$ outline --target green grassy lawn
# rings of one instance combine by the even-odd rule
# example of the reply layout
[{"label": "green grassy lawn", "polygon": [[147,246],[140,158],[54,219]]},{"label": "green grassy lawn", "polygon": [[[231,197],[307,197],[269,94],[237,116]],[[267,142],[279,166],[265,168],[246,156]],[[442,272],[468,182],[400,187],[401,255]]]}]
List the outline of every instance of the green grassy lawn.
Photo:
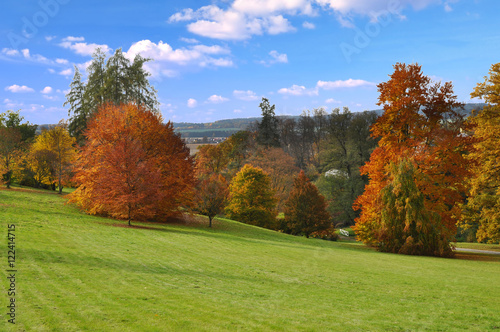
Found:
[{"label": "green grassy lawn", "polygon": [[7,275],[7,224],[16,224],[16,325],[7,323],[8,279],[2,276],[0,302],[2,313],[1,331],[216,331],[220,330],[345,331],[362,330],[385,331],[429,330],[434,331],[467,330],[486,331],[500,328],[500,262],[498,257],[470,254],[454,259],[408,256],[380,253],[353,242],[333,242],[289,236],[227,220],[216,220],[213,229],[208,229],[206,219],[194,218],[183,224],[134,223],[134,228],[124,227],[126,222],[85,215],[53,193],[21,189],[0,190],[0,212],[2,244],[1,270]]}]

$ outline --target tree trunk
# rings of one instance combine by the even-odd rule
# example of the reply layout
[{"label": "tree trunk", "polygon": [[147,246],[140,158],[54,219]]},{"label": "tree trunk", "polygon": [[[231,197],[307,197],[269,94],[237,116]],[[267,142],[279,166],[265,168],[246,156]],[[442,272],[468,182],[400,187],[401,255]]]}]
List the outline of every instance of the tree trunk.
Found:
[{"label": "tree trunk", "polygon": [[211,229],[212,225],[212,216],[209,216],[209,226]]}]

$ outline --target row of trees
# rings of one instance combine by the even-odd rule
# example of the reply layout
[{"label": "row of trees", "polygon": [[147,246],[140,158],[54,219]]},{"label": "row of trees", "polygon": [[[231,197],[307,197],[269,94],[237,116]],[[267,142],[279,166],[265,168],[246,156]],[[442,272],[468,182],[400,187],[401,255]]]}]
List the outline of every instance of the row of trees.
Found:
[{"label": "row of trees", "polygon": [[[379,118],[374,112],[352,113],[335,109],[330,115],[321,109],[305,112],[297,119],[276,119],[273,106],[264,97],[260,106],[263,116],[253,131],[241,131],[220,144],[202,146],[193,160],[169,121],[166,125],[156,109],[156,92],[149,84],[142,64],[148,60],[137,57],[132,64],[119,50],[107,60],[99,50],[95,55],[84,84],[77,69],[68,97],[71,119],[67,129],[63,123],[34,138],[35,125],[23,124],[18,113],[10,112],[0,116],[2,173],[7,186],[15,178],[29,173],[34,184],[57,183],[60,191],[69,180],[69,166],[74,164],[72,181],[79,187],[69,198],[86,211],[131,220],[162,219],[190,208],[211,218],[220,213],[244,222],[293,234],[331,236],[334,223],[354,224],[359,239],[384,251],[403,253],[448,256],[452,254],[449,243],[457,233],[457,223],[463,229],[477,229],[477,240],[498,242],[500,228],[498,147],[500,64],[494,65],[484,83],[479,84],[471,96],[484,98],[489,105],[467,120],[458,112],[462,104],[457,102],[451,83],[434,83],[423,74],[419,65],[396,64],[389,80],[378,85],[379,103],[385,112]],[[75,148],[76,139],[81,146],[78,154]]]}]

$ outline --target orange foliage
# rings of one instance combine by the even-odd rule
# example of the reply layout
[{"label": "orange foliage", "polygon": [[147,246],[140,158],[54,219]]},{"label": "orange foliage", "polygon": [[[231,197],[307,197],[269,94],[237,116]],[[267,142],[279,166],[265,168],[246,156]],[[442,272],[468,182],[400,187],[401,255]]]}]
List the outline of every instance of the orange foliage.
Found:
[{"label": "orange foliage", "polygon": [[141,106],[130,104],[117,106],[109,104],[102,107],[89,124],[86,133],[87,143],[82,149],[77,161],[74,181],[80,185],[75,192],[70,195],[70,201],[76,203],[91,214],[107,214],[117,218],[128,219],[139,219],[164,218],[178,213],[181,205],[190,203],[194,184],[193,163],[188,150],[179,137],[175,134],[171,123],[163,124],[161,116],[157,115]]},{"label": "orange foliage", "polygon": [[391,174],[390,163],[398,164],[403,158],[413,163],[417,171],[424,175],[415,179],[418,188],[425,198],[424,203],[427,210],[438,214],[446,232],[445,238],[451,239],[456,230],[456,219],[460,212],[459,203],[463,201],[465,191],[464,178],[469,174],[468,165],[465,155],[469,149],[472,138],[462,134],[462,130],[467,129],[461,115],[455,110],[462,106],[456,99],[450,82],[443,84],[437,83],[433,84],[428,77],[423,75],[419,64],[407,65],[398,63],[394,66],[395,70],[388,81],[377,85],[380,92],[378,105],[383,105],[384,113],[372,127],[372,137],[380,137],[379,145],[372,154],[368,163],[361,168],[361,172],[368,175],[370,180],[363,194],[355,201],[354,208],[362,210],[355,227],[359,239],[368,244],[379,245],[382,241],[378,236],[381,225],[381,215],[384,208],[381,196],[382,189],[386,187]]}]

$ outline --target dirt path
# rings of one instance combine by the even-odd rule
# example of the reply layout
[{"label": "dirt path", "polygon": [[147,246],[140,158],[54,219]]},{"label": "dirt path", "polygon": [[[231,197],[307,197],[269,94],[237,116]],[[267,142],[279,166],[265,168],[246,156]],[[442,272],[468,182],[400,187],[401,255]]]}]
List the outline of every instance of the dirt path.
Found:
[{"label": "dirt path", "polygon": [[465,252],[480,253],[487,254],[500,255],[500,252],[496,251],[486,250],[473,249],[461,248],[456,248],[456,252]]}]

